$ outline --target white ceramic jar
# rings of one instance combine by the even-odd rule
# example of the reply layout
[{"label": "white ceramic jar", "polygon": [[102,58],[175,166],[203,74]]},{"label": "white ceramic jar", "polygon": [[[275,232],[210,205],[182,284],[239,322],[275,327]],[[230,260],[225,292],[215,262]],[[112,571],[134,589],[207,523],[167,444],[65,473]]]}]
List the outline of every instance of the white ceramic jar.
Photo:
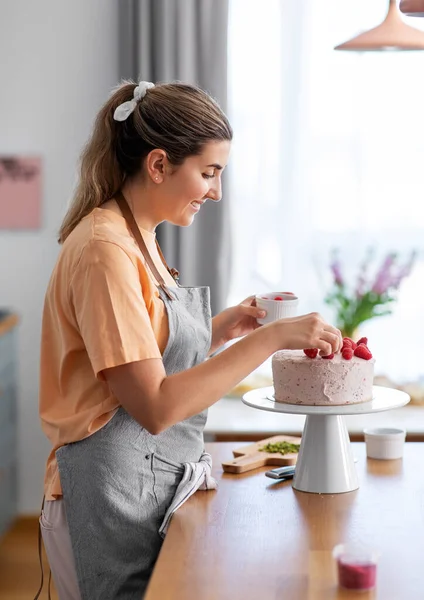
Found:
[{"label": "white ceramic jar", "polygon": [[364,434],[366,446],[367,457],[377,459],[387,460],[403,458],[403,451],[406,435],[406,430],[399,428],[373,428],[371,429],[365,429]]}]

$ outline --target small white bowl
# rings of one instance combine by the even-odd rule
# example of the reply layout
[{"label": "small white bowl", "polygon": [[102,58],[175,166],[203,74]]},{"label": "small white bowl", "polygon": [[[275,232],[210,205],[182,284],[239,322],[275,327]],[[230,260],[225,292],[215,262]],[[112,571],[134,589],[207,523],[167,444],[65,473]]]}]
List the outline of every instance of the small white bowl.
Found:
[{"label": "small white bowl", "polygon": [[403,457],[403,452],[406,435],[406,430],[399,428],[374,428],[372,429],[364,429],[364,435],[365,439],[367,456],[370,458],[385,460],[399,459]]},{"label": "small white bowl", "polygon": [[[297,296],[290,292],[268,292],[270,293],[259,294],[255,296],[256,300],[256,306],[266,311],[267,315],[263,318],[258,318],[257,322],[262,325],[284,318],[293,317],[297,315],[297,309],[299,301]],[[282,298],[282,300],[275,300],[275,298]]]}]

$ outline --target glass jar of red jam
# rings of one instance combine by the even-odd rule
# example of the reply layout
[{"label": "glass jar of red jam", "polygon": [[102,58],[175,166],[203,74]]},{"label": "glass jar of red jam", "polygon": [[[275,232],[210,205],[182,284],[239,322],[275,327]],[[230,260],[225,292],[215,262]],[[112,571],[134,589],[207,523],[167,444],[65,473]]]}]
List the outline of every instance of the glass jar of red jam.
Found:
[{"label": "glass jar of red jam", "polygon": [[377,553],[373,550],[364,546],[347,544],[340,544],[333,549],[333,555],[337,563],[338,579],[339,586],[351,590],[368,590],[374,588],[376,584],[377,564]]}]

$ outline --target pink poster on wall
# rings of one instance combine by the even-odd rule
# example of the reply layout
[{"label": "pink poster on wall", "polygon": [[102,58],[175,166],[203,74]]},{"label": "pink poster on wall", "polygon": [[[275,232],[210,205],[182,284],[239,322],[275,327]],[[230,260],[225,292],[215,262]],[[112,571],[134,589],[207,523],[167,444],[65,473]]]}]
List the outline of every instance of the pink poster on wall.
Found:
[{"label": "pink poster on wall", "polygon": [[41,157],[0,156],[0,229],[14,230],[19,229],[38,229],[41,225]]}]

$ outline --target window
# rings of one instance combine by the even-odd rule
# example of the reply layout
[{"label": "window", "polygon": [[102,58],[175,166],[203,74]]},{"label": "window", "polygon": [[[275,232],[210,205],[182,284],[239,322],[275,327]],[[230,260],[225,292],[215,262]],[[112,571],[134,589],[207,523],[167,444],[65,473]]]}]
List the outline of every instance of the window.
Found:
[{"label": "window", "polygon": [[[361,335],[367,335],[376,360],[376,372],[398,381],[415,380],[424,376],[424,362],[421,349],[424,336],[424,256],[424,114],[424,52],[402,53],[345,53],[332,50],[336,44],[382,21],[387,11],[388,0],[329,0],[325,3],[315,0],[230,0],[229,51],[229,113],[235,133],[229,170],[233,229],[233,274],[229,302],[236,303],[250,294],[273,289],[288,289],[299,294],[301,313],[317,310],[332,321],[331,309],[322,302],[331,279],[328,266],[331,248],[339,247],[348,275],[353,276],[368,247],[375,246],[379,255],[395,249],[405,261],[413,247],[421,252],[413,273],[403,284],[393,315],[367,322],[361,329]],[[408,19],[413,26],[424,29],[424,19]]]}]

